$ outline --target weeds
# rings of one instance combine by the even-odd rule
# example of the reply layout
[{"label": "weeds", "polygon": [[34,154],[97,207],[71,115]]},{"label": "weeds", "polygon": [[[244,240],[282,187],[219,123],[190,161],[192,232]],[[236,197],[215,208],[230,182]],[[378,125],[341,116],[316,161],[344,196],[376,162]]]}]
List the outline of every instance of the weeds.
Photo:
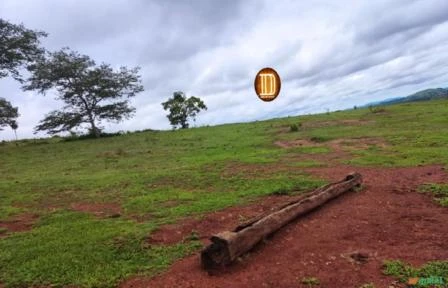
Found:
[{"label": "weeds", "polygon": [[301,126],[301,123],[297,124],[291,124],[290,127],[290,132],[295,132],[299,131],[299,127]]},{"label": "weeds", "polygon": [[301,283],[305,285],[308,285],[310,287],[320,285],[320,282],[318,278],[314,277],[304,277],[303,279],[302,277]]},{"label": "weeds", "polygon": [[399,260],[389,260],[384,262],[383,267],[383,273],[388,276],[392,276],[396,278],[401,282],[405,283],[411,278],[420,277],[424,278],[437,277],[442,277],[446,283],[448,280],[448,261],[439,261],[429,262],[419,268],[413,267]]},{"label": "weeds", "polygon": [[425,184],[419,187],[419,191],[423,193],[429,193],[433,195],[434,196],[434,200],[442,206],[444,207],[448,207],[448,185],[446,184]]}]

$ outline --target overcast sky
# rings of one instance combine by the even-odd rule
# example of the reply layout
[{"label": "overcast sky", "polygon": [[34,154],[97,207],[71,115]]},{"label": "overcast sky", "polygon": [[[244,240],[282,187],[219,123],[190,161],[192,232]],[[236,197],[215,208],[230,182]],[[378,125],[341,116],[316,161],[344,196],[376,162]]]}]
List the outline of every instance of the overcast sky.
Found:
[{"label": "overcast sky", "polygon": [[[199,115],[196,125],[200,125],[259,120],[275,117],[337,110],[397,96],[403,96],[429,87],[448,87],[448,0],[351,1],[249,0],[239,1],[199,0],[162,0],[156,1],[133,0],[0,0],[0,17],[14,23],[23,23],[27,28],[45,30],[49,35],[42,43],[50,51],[67,46],[89,56],[99,63],[104,62],[115,66],[140,66],[145,90],[131,101],[137,109],[135,117],[120,124],[105,125],[109,131],[145,129],[168,129],[170,126],[160,103],[179,90],[203,99],[209,109]],[[0,95],[19,107],[20,115],[18,132],[20,137],[34,137],[33,128],[46,113],[62,106],[50,93],[44,96],[31,92],[22,92],[18,83],[4,77],[0,82]],[[256,74],[262,67],[271,67],[277,70],[282,80],[282,90],[275,101],[266,103],[259,100],[254,91],[253,82]],[[12,131],[6,129],[0,133],[0,139],[13,139]]]}]

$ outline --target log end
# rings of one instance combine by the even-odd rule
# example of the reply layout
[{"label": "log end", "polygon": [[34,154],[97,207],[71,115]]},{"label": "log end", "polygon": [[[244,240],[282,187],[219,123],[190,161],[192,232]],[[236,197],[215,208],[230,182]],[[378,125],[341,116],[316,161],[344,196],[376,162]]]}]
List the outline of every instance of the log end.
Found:
[{"label": "log end", "polygon": [[233,237],[235,233],[227,231],[211,237],[210,239],[212,243],[204,249],[201,253],[201,265],[203,269],[208,270],[222,266],[228,265],[234,260],[229,249],[229,240]]},{"label": "log end", "polygon": [[351,181],[356,183],[355,186],[358,187],[361,185],[362,181],[362,175],[360,173],[356,172],[352,172],[348,174],[343,181]]}]

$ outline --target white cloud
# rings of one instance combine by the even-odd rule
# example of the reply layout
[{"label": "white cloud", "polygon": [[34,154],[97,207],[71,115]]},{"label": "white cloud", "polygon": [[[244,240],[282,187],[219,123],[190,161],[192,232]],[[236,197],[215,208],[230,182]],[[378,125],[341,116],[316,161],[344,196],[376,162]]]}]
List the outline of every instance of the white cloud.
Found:
[{"label": "white cloud", "polygon": [[[407,95],[419,89],[448,85],[448,76],[446,65],[448,58],[448,3],[444,0],[410,1],[317,1],[310,2],[286,0],[280,1],[215,1],[195,0],[187,3],[183,1],[55,1],[24,1],[4,0],[0,5],[0,16],[14,22],[23,22],[27,27],[47,31],[50,35],[44,42],[46,47],[52,50],[68,46],[90,56],[99,63],[104,61],[115,66],[140,66],[145,90],[132,101],[137,109],[136,117],[123,123],[105,125],[109,130],[168,129],[169,123],[160,104],[175,91],[181,90],[204,99],[209,109],[199,115],[196,125],[236,122],[347,108],[391,97]],[[49,95],[45,96],[21,92],[18,84],[3,78],[0,82],[2,94],[20,108],[19,131],[21,137],[32,137],[32,129],[47,112],[61,106]],[[259,69],[270,66],[277,70],[283,81],[280,95],[274,102],[264,103],[258,99],[253,90],[253,80]],[[0,137],[11,139],[4,130]]]}]

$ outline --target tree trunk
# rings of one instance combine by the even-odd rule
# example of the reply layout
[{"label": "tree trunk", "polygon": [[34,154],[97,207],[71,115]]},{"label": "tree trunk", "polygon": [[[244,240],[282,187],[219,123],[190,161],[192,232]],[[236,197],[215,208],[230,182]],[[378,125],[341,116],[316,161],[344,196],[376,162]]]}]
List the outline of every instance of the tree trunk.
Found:
[{"label": "tree trunk", "polygon": [[213,236],[211,238],[212,243],[201,252],[201,260],[203,268],[207,269],[230,264],[237,258],[251,249],[264,238],[273,233],[294,219],[305,214],[322,205],[328,201],[358,186],[362,183],[362,176],[358,173],[350,173],[344,180],[324,186],[308,194],[299,197],[293,201],[279,207],[275,211],[252,220],[237,227],[232,231],[226,231]]},{"label": "tree trunk", "polygon": [[96,138],[100,138],[101,136],[101,134],[99,130],[96,126],[94,120],[91,120],[90,123],[92,128],[92,132],[93,134]]}]

